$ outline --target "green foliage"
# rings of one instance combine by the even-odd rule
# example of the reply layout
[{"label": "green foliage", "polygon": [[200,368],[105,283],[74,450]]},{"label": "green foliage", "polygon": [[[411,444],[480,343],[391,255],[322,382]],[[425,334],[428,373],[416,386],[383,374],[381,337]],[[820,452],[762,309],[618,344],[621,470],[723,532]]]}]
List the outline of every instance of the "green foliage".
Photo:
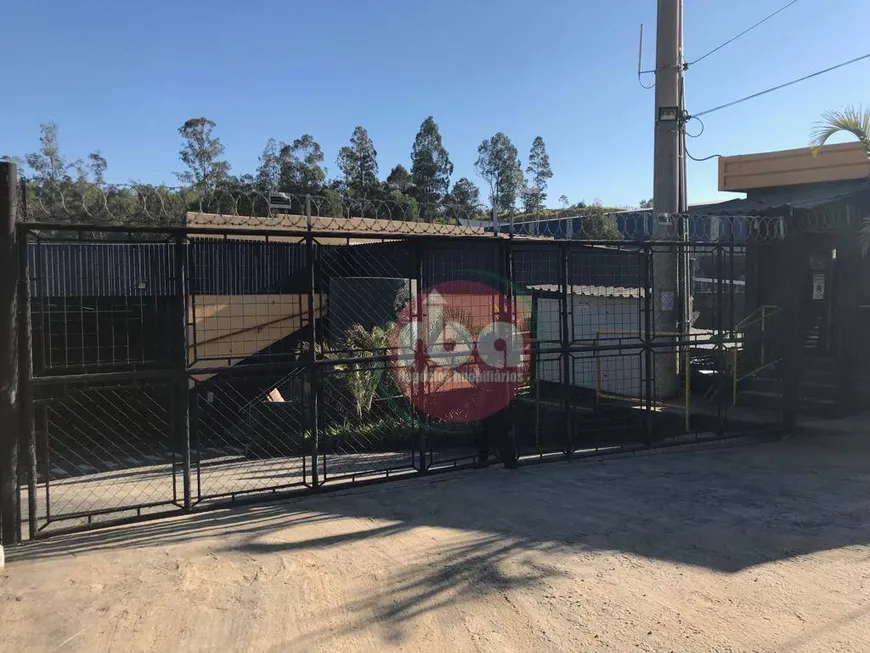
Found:
[{"label": "green foliage", "polygon": [[257,189],[261,192],[269,192],[277,189],[280,177],[281,168],[279,158],[279,149],[277,141],[273,138],[269,138],[259,159],[258,167],[255,174],[255,182]]},{"label": "green foliage", "polygon": [[[825,113],[811,135],[811,144],[814,156],[818,155],[822,146],[834,135],[841,132],[846,132],[855,136],[865,149],[868,159],[870,159],[870,109],[852,107],[848,107],[841,111],[832,111]],[[859,242],[865,257],[870,249],[870,218],[865,218],[859,233]]]},{"label": "green foliage", "polygon": [[337,190],[329,187],[322,189],[318,197],[313,198],[312,214],[316,216],[325,217],[338,217],[336,218],[346,217],[345,212],[345,205],[342,196]]},{"label": "green foliage", "polygon": [[392,190],[386,195],[386,199],[389,203],[393,220],[418,221],[420,218],[420,208],[416,198],[397,190]]},{"label": "green foliage", "polygon": [[570,205],[569,198],[564,194],[560,196],[559,201],[562,204],[564,208],[568,208]]},{"label": "green foliage", "polygon": [[386,182],[388,191],[399,191],[402,193],[408,193],[413,187],[413,179],[410,172],[401,164],[397,164],[391,171],[387,177]]},{"label": "green foliage", "polygon": [[105,184],[105,172],[108,166],[106,159],[102,156],[100,151],[98,150],[89,154],[84,165],[79,165],[79,178],[84,179],[91,178],[96,186],[101,187]]},{"label": "green foliage", "polygon": [[450,177],[453,171],[453,165],[450,161],[447,150],[443,147],[439,128],[433,117],[429,116],[424,120],[415,138],[411,154],[411,174],[414,186],[414,192],[417,199],[425,205],[433,205],[441,201],[448,189]]},{"label": "green foliage", "polygon": [[[480,189],[465,176],[448,188],[453,166],[443,145],[438,124],[430,116],[422,123],[412,146],[410,172],[403,164],[396,165],[382,184],[378,179],[377,152],[365,128],[356,126],[349,145],[342,147],[337,160],[343,178],[327,180],[322,148],[312,135],[305,134],[288,144],[269,138],[253,174],[229,175],[230,164],[223,159],[224,147],[215,135],[216,123],[204,117],[190,118],[177,130],[182,140],[179,157],[187,169],[175,174],[186,187],[178,191],[163,185],[133,183],[128,187],[113,186],[105,181],[108,163],[99,150],[71,161],[64,156],[59,145],[57,124],[42,124],[39,150],[19,158],[7,154],[1,159],[17,161],[28,182],[27,205],[40,209],[30,214],[47,220],[79,218],[87,220],[153,224],[184,220],[185,211],[260,216],[268,215],[267,192],[279,190],[292,194],[297,199],[291,210],[304,212],[304,195],[311,195],[313,216],[345,217],[354,216],[455,223],[461,218],[488,219],[492,214],[480,208]],[[513,214],[517,196],[526,182],[516,148],[501,131],[480,143],[475,169],[489,185],[489,196],[498,214]],[[536,136],[530,151],[527,169],[534,192],[524,197],[525,210],[539,217],[549,211],[543,208],[548,181],[553,176],[544,140]],[[615,227],[593,214],[589,221],[598,237],[616,237]],[[568,198],[562,195],[559,201],[568,208]]]},{"label": "green foliage", "polygon": [[824,114],[821,121],[817,124],[811,135],[811,145],[814,155],[818,154],[821,147],[834,135],[841,132],[846,132],[855,136],[865,149],[868,158],[870,158],[870,110],[862,108],[848,107],[841,111],[831,111]]},{"label": "green foliage", "polygon": [[55,184],[69,179],[68,172],[69,165],[60,151],[58,139],[58,125],[52,121],[40,125],[40,149],[36,152],[26,154],[24,160],[29,171],[31,180],[41,185]]},{"label": "green foliage", "polygon": [[480,215],[480,192],[477,186],[467,178],[463,177],[456,182],[447,199],[449,205],[456,218],[478,218],[487,217],[484,215]]},{"label": "green foliage", "polygon": [[622,240],[623,237],[614,220],[607,215],[607,209],[597,204],[592,206],[588,206],[582,209],[581,214],[581,236],[584,239],[597,240]]},{"label": "green foliage", "polygon": [[370,198],[378,193],[378,174],[377,153],[366,129],[361,126],[357,126],[354,131],[349,146],[342,147],[337,158],[337,164],[344,176],[344,181],[349,191],[359,197]]},{"label": "green foliage", "polygon": [[529,161],[526,171],[533,188],[536,192],[526,194],[524,198],[525,211],[530,212],[541,210],[547,197],[546,190],[548,181],[553,175],[545,143],[541,136],[537,136],[534,140],[529,155]]},{"label": "green foliage", "polygon": [[[387,413],[377,418],[362,420],[348,420],[338,423],[326,424],[322,431],[322,436],[326,443],[352,443],[356,449],[364,448],[384,447],[391,448],[406,446],[412,424],[402,416],[392,413]],[[310,438],[310,432],[306,430],[303,434],[304,439]]]},{"label": "green foliage", "polygon": [[187,166],[187,170],[175,173],[178,179],[184,184],[200,190],[214,190],[225,178],[228,174],[230,167],[229,163],[220,159],[225,149],[218,138],[212,135],[216,124],[212,121],[204,117],[190,118],[179,128],[178,132],[182,139],[182,145],[179,151],[179,158]]},{"label": "green foliage", "polygon": [[476,169],[482,178],[486,180],[490,187],[490,199],[494,207],[500,211],[509,211],[514,208],[517,194],[523,183],[523,176],[520,162],[516,148],[505,134],[499,132],[491,138],[483,141],[478,148],[478,158],[475,164]]},{"label": "green foliage", "polygon": [[[388,365],[381,363],[374,364],[363,360],[336,367],[346,372],[346,381],[350,392],[354,399],[358,419],[370,411],[384,377],[389,374]],[[376,355],[383,355],[390,346],[391,338],[395,325],[391,323],[383,327],[375,326],[370,332],[358,324],[353,324],[348,330],[345,342],[346,349],[354,352],[357,358],[370,358]]]},{"label": "green foliage", "polygon": [[641,200],[639,204],[639,208],[644,209],[652,209],[653,207],[653,200],[652,198],[644,200]]},{"label": "green foliage", "polygon": [[278,163],[279,173],[278,188],[282,191],[297,194],[315,195],[320,192],[326,179],[326,174],[321,166],[324,156],[319,143],[309,134],[305,134],[290,144],[281,144]]}]

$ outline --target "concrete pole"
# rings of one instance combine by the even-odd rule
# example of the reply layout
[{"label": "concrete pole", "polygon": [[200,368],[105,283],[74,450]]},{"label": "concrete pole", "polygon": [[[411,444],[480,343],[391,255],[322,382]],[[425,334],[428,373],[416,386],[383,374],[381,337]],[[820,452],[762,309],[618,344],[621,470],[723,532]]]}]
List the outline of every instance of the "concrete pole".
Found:
[{"label": "concrete pole", "polygon": [[[684,105],[682,89],[683,77],[682,26],[683,0],[658,0],[656,54],[654,186],[653,208],[654,214],[653,239],[657,241],[673,241],[678,239],[680,231],[676,216],[685,210],[683,195],[682,120]],[[680,254],[673,247],[659,246],[653,250],[653,328],[655,333],[676,333],[678,329],[680,299],[678,270]],[[656,398],[661,399],[675,395],[678,390],[677,354],[658,350],[654,358]]]}]

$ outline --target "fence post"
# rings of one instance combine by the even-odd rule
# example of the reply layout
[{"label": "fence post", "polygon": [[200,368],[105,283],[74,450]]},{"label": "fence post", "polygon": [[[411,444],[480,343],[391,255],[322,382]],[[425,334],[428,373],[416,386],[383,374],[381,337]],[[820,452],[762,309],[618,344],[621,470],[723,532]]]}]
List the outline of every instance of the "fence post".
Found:
[{"label": "fence post", "polygon": [[[515,404],[510,383],[505,382],[503,386],[506,423],[504,418],[497,420],[500,439],[507,453],[504,462],[505,467],[512,468],[518,465],[520,453],[517,441],[517,432],[514,408]],[[498,286],[505,303],[503,314],[498,316],[500,320],[506,317],[509,324],[515,324],[516,297],[513,285],[514,279],[513,236],[511,231],[511,235],[503,244],[504,252],[501,258],[502,264],[502,279]],[[513,229],[513,216],[511,212],[511,230]],[[505,371],[510,369],[505,365]]]},{"label": "fence post", "polygon": [[18,541],[20,537],[18,502],[18,444],[17,413],[19,398],[19,388],[17,344],[17,300],[18,278],[16,216],[17,210],[17,169],[15,164],[10,162],[0,162],[0,546]]},{"label": "fence post", "polygon": [[654,268],[652,246],[646,245],[643,255],[644,267],[644,335],[645,391],[645,408],[646,418],[645,422],[647,444],[651,445],[653,437],[653,407],[655,387],[655,354],[653,349],[654,329],[654,291],[653,274]]},{"label": "fence post", "polygon": [[[726,359],[725,342],[724,259],[724,248],[720,242],[716,244],[716,275],[717,281],[716,298],[716,322],[715,326],[717,338],[717,351],[716,378],[714,392],[714,398],[716,402],[717,418],[717,435],[723,435],[725,431],[725,417],[723,396],[728,380],[728,367]],[[730,285],[735,284],[732,278]]]},{"label": "fence post", "polygon": [[19,446],[26,451],[28,492],[28,523],[30,540],[37,536],[37,459],[32,386],[33,369],[32,348],[32,335],[30,289],[30,277],[27,233],[19,232],[18,253],[19,275],[18,300],[19,304],[18,317],[19,405]]},{"label": "fence post", "polygon": [[316,314],[315,303],[316,281],[316,256],[314,239],[311,233],[312,228],[310,196],[306,196],[305,208],[307,217],[306,258],[308,277],[307,308],[310,331],[310,337],[307,360],[307,378],[309,386],[308,399],[308,421],[311,440],[311,463],[312,485],[315,488],[319,486],[318,461],[319,449],[319,409],[320,392],[318,375],[316,345]]},{"label": "fence post", "polygon": [[[425,388],[425,382],[420,382],[415,362],[412,362],[412,370],[409,390],[411,395],[411,405],[410,410],[413,417],[414,433],[416,440],[412,447],[416,446],[419,459],[417,470],[421,473],[427,471],[430,462],[427,451],[428,445],[426,427],[426,414],[424,409],[426,405]],[[425,276],[425,256],[423,242],[418,240],[414,243],[413,267],[413,280],[409,280],[409,305],[413,301],[413,308],[410,312],[410,324],[424,325],[423,308],[423,287]],[[412,340],[419,338],[425,339],[426,326],[418,331],[414,328]]]},{"label": "fence post", "polygon": [[569,315],[573,308],[573,296],[570,290],[570,262],[571,254],[567,243],[563,241],[560,245],[561,263],[561,298],[562,302],[561,329],[562,374],[565,396],[563,400],[563,415],[565,434],[565,455],[569,457],[573,454],[573,437],[569,395],[573,386],[570,346],[573,339],[573,331],[572,326],[573,320],[569,320]]},{"label": "fence post", "polygon": [[189,511],[192,505],[191,496],[191,452],[190,429],[190,383],[188,373],[188,335],[189,321],[187,301],[188,295],[187,251],[184,235],[178,234],[175,244],[175,282],[176,306],[179,313],[177,320],[175,357],[179,370],[177,380],[177,390],[173,398],[175,435],[176,442],[182,445],[183,488],[183,506],[185,511]]}]

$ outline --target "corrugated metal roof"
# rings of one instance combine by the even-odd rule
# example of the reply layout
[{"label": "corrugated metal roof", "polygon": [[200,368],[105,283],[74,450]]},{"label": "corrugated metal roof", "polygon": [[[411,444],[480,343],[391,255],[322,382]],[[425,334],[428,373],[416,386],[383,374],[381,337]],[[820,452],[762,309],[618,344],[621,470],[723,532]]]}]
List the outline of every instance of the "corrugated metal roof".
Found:
[{"label": "corrugated metal roof", "polygon": [[[31,291],[35,297],[126,296],[166,296],[175,294],[175,244],[159,242],[103,243],[95,242],[73,243],[49,243],[32,243],[29,247]],[[290,292],[306,280],[295,277],[304,267],[305,249],[299,244],[243,241],[205,240],[193,242],[186,246],[188,255],[189,292],[193,294],[253,294],[270,291]]]},{"label": "corrugated metal roof", "polygon": [[690,209],[690,215],[737,215],[758,216],[780,214],[789,209],[809,210],[856,201],[864,202],[870,200],[870,180],[861,179],[800,186],[781,187],[751,191],[750,197]]},{"label": "corrugated metal roof", "polygon": [[172,245],[165,243],[33,243],[29,247],[31,291],[34,296],[66,297],[83,296],[127,296],[168,295],[173,293],[175,269]]},{"label": "corrugated metal roof", "polygon": [[[638,299],[644,297],[644,289],[636,287],[608,286],[576,285],[571,285],[569,289],[570,294],[579,296],[602,297],[634,298]],[[532,285],[527,287],[533,291],[561,293],[561,286],[556,284],[544,284],[542,285]]]}]

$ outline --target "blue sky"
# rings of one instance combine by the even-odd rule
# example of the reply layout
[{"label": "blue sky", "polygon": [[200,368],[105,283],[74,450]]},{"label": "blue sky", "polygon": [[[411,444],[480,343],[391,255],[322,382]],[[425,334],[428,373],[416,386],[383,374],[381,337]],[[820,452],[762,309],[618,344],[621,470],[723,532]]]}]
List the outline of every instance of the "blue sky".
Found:
[{"label": "blue sky", "polygon": [[[653,92],[642,89],[636,81],[638,24],[647,24],[645,66],[653,66],[656,0],[427,0],[359,0],[207,2],[201,0],[136,2],[37,0],[7,4],[0,40],[13,56],[13,70],[4,72],[3,101],[0,105],[0,153],[20,154],[37,149],[40,121],[58,122],[62,148],[70,159],[99,148],[108,161],[108,181],[174,182],[173,171],[179,170],[177,128],[189,117],[204,115],[215,121],[234,174],[252,171],[268,137],[289,141],[308,131],[322,144],[330,174],[336,174],[335,157],[357,124],[367,127],[378,151],[382,178],[396,162],[408,165],[412,140],[425,116],[434,115],[455,166],[454,180],[466,175],[482,186],[473,169],[478,143],[499,130],[508,134],[524,158],[536,134],[545,138],[555,175],[548,190],[551,205],[564,193],[572,201],[599,199],[611,205],[632,205],[651,195]],[[697,112],[868,52],[869,0],[802,0],[768,23],[690,70],[687,79],[688,110]],[[870,102],[870,61],[866,61],[705,118],[706,132],[688,145],[695,157],[805,146],[811,127],[825,109]],[[693,59],[784,4],[786,0],[685,0],[686,58]],[[693,203],[727,196],[717,192],[717,163],[713,161],[689,165],[689,198]]]}]

